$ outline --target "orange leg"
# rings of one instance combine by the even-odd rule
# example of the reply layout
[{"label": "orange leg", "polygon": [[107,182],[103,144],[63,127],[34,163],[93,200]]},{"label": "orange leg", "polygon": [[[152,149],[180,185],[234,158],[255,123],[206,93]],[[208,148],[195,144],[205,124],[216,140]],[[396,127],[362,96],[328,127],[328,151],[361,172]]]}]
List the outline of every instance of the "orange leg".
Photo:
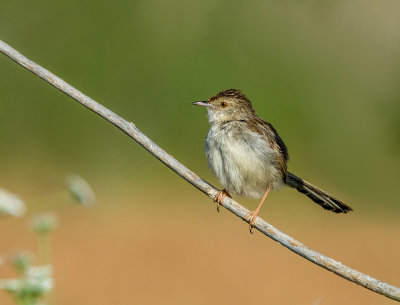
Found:
[{"label": "orange leg", "polygon": [[231,198],[230,194],[224,189],[220,191],[216,194],[216,195],[213,200],[217,203],[217,210],[219,213],[219,208],[222,204],[223,200],[227,197],[229,197]]},{"label": "orange leg", "polygon": [[261,207],[267,196],[270,190],[270,188],[268,187],[265,192],[257,208],[253,211],[247,214],[244,219],[249,221],[250,229],[250,233],[254,234],[253,233],[252,231],[253,225],[257,217]]}]

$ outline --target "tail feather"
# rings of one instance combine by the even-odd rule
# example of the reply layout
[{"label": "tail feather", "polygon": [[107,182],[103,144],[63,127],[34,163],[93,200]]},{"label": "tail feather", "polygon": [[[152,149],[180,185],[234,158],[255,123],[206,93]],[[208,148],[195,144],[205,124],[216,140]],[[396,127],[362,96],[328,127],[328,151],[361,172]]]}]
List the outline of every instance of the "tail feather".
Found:
[{"label": "tail feather", "polygon": [[322,207],[327,210],[337,213],[346,213],[352,211],[352,208],[347,205],[338,199],[329,194],[323,190],[319,188],[289,172],[288,172],[286,180],[287,185],[296,189],[307,196]]}]

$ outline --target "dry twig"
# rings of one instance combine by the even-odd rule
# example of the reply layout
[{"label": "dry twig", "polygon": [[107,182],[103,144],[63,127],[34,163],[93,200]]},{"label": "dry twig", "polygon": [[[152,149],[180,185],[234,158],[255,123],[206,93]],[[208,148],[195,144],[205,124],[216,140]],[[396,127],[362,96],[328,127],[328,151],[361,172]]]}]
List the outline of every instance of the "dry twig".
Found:
[{"label": "dry twig", "polygon": [[[158,146],[131,123],[122,118],[73,87],[52,73],[33,62],[0,40],[0,51],[13,60],[80,103],[116,126],[142,146],[155,157],[187,181],[213,199],[217,192],[215,188],[194,173]],[[394,300],[400,301],[400,288],[382,282],[321,254],[309,248],[300,242],[280,231],[259,217],[258,217],[254,225],[255,228],[267,236],[278,242],[287,248],[310,261],[348,280]],[[243,219],[250,212],[232,199],[227,197],[223,202],[223,206],[234,214]]]}]

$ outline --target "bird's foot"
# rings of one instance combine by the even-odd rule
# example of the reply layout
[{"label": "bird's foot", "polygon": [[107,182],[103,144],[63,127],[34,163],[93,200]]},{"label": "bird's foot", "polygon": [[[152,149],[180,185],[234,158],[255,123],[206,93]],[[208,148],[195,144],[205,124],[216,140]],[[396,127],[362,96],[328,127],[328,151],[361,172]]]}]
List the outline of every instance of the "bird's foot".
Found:
[{"label": "bird's foot", "polygon": [[229,197],[231,198],[230,194],[224,189],[220,191],[215,195],[213,201],[217,203],[217,210],[219,213],[219,209],[222,204],[223,200],[227,197]]},{"label": "bird's foot", "polygon": [[258,215],[260,209],[258,208],[253,211],[249,212],[243,219],[249,222],[249,229],[251,234],[253,234],[252,229],[254,227],[254,223]]}]

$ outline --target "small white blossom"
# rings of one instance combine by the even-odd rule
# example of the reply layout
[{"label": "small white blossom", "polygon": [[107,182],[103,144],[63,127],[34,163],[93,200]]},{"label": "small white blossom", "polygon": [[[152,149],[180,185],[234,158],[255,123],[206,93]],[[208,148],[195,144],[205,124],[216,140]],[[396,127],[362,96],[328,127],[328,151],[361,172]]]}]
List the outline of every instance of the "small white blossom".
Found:
[{"label": "small white blossom", "polygon": [[2,189],[0,189],[0,215],[5,214],[13,216],[18,217],[22,216],[25,212],[26,211],[25,204],[18,196],[6,190]]},{"label": "small white blossom", "polygon": [[53,287],[53,280],[51,276],[52,276],[53,270],[51,265],[47,265],[43,266],[30,266],[27,270],[26,274],[26,278],[28,281],[29,285],[33,286],[40,290],[43,293],[48,291],[52,289]]},{"label": "small white blossom", "polygon": [[0,280],[0,288],[8,292],[13,293],[17,292],[20,288],[20,280],[18,279],[11,279],[5,280],[7,279],[4,279]]},{"label": "small white blossom", "polygon": [[73,197],[81,204],[86,207],[89,207],[93,205],[95,201],[95,195],[92,189],[88,183],[82,178],[76,175],[71,175],[67,177],[66,181],[68,189]]},{"label": "small white blossom", "polygon": [[30,304],[34,304],[34,302],[44,294],[53,288],[52,269],[51,265],[28,267],[23,277],[16,279],[6,279],[0,280],[0,288],[8,292],[12,295],[18,299],[31,300]]},{"label": "small white blossom", "polygon": [[22,252],[13,256],[11,261],[14,268],[20,273],[25,273],[27,269],[31,264],[34,258],[34,255],[30,252]]},{"label": "small white blossom", "polygon": [[56,226],[57,224],[57,220],[55,215],[50,213],[46,213],[37,216],[32,219],[32,228],[36,233],[41,234],[48,233],[52,231]]}]

